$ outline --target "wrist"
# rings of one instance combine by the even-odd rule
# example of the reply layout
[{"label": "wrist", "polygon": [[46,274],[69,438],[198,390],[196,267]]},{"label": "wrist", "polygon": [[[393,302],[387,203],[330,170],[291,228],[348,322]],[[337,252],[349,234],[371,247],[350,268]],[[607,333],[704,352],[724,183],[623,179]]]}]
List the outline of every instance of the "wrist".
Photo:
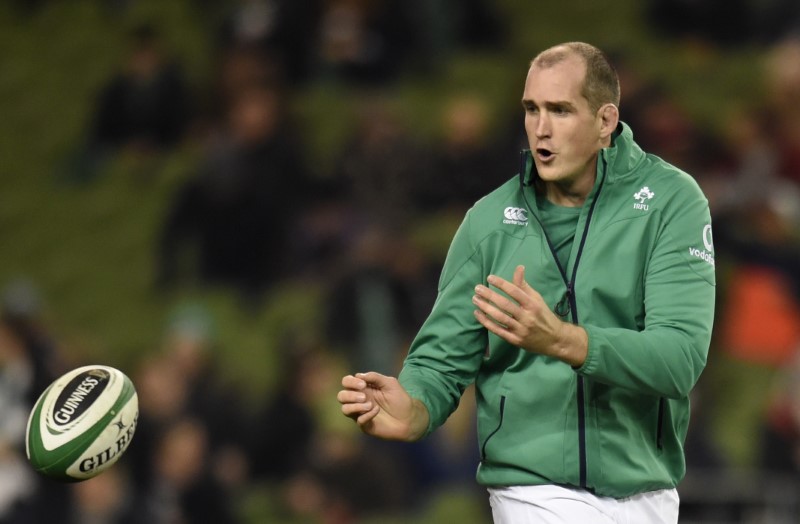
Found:
[{"label": "wrist", "polygon": [[562,322],[556,344],[556,349],[554,356],[575,368],[582,366],[586,360],[588,353],[588,335],[584,329],[577,325],[565,322]]},{"label": "wrist", "polygon": [[418,440],[425,436],[429,425],[430,417],[427,408],[423,402],[416,398],[412,398],[412,414],[409,425],[408,437],[407,442],[413,442]]}]

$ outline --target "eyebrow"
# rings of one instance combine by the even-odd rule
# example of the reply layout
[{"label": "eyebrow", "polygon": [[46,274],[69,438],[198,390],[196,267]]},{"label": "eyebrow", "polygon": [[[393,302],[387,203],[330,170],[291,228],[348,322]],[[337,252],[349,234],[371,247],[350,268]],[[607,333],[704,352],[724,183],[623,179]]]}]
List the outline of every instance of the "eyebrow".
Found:
[{"label": "eyebrow", "polygon": [[[568,101],[552,101],[548,102],[544,102],[544,107],[549,110],[560,109],[576,110],[575,105]],[[523,107],[527,108],[532,106],[537,107],[539,106],[533,100],[524,98],[521,101]]]}]

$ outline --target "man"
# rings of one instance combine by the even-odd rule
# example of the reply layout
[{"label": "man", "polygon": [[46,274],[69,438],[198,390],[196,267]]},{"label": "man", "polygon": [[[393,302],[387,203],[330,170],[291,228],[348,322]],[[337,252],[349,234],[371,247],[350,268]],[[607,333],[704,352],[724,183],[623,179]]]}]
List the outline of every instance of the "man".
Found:
[{"label": "man", "polygon": [[522,99],[530,150],[524,152],[521,174],[474,204],[454,237],[441,277],[437,302],[412,345],[398,379],[369,372],[344,377],[338,397],[344,414],[354,419],[365,433],[381,438],[412,441],[423,437],[445,422],[467,385],[476,383],[481,461],[477,473],[478,482],[488,487],[495,523],[598,523],[677,523],[679,502],[675,488],[685,473],[683,447],[689,416],[689,393],[704,367],[710,342],[715,290],[713,248],[708,204],[692,177],[637,147],[630,129],[618,120],[619,83],[603,52],[585,43],[567,43],[544,51],[531,62]]}]

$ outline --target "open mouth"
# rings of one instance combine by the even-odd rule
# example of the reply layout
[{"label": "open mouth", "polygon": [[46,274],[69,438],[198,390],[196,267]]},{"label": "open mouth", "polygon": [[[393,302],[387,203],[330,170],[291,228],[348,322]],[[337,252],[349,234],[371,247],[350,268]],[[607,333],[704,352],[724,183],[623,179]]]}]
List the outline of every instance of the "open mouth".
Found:
[{"label": "open mouth", "polygon": [[548,149],[544,148],[537,148],[536,151],[536,155],[540,160],[545,162],[551,160],[554,156],[553,152]]}]

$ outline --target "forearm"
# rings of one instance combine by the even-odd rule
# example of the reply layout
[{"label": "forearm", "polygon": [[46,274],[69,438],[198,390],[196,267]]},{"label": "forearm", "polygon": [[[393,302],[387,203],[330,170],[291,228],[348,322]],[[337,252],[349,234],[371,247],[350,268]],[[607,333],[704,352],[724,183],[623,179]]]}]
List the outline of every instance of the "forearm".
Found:
[{"label": "forearm", "polygon": [[586,330],[589,340],[589,348],[586,360],[577,372],[604,383],[617,385],[644,393],[670,398],[681,398],[687,396],[699,377],[706,363],[708,344],[706,339],[698,336],[692,337],[678,330],[667,328],[658,328],[639,332],[617,328],[600,328],[587,325]]}]

